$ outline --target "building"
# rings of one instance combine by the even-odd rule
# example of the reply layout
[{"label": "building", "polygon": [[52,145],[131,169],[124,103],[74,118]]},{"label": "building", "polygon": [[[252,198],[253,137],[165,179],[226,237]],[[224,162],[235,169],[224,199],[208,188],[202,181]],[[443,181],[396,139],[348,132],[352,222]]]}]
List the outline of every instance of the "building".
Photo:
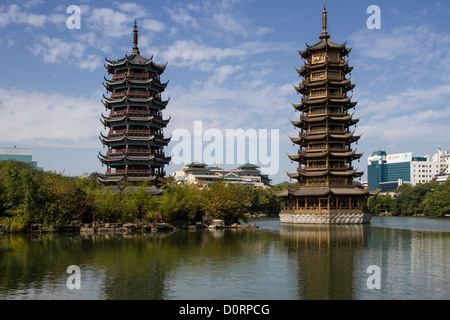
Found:
[{"label": "building", "polygon": [[176,182],[192,183],[199,184],[210,184],[216,181],[224,181],[229,183],[245,185],[250,185],[254,187],[271,187],[271,179],[269,179],[267,175],[261,173],[258,166],[251,164],[246,164],[234,169],[224,169],[216,167],[207,167],[206,163],[194,162],[184,166],[182,170],[174,172],[173,176]]},{"label": "building", "polygon": [[32,151],[31,149],[23,148],[18,148],[14,146],[13,148],[0,148],[0,161],[5,160],[12,160],[19,161],[32,164],[34,168],[41,169],[43,169],[37,166],[37,162],[32,160]]},{"label": "building", "polygon": [[100,139],[107,150],[105,155],[99,153],[98,157],[103,165],[107,167],[105,174],[98,174],[98,179],[102,182],[109,184],[116,184],[121,181],[139,182],[144,181],[154,181],[159,177],[165,176],[164,166],[170,162],[170,157],[165,157],[164,148],[169,142],[171,138],[164,138],[163,130],[170,120],[163,120],[162,113],[169,101],[162,101],[161,94],[165,89],[168,83],[161,83],[160,78],[166,68],[166,64],[156,64],[151,58],[141,57],[138,46],[138,29],[135,21],[133,33],[133,46],[131,55],[116,61],[106,59],[105,68],[112,79],[105,79],[104,88],[110,93],[109,97],[103,96],[103,103],[109,114],[106,116],[102,114],[102,123],[109,132],[105,135],[101,133]]},{"label": "building", "polygon": [[439,148],[438,152],[432,157],[426,155],[413,157],[412,152],[388,154],[384,151],[375,151],[368,159],[368,187],[372,190],[379,190],[382,192],[392,191],[404,183],[409,183],[414,186],[419,183],[424,183],[436,180],[438,176],[442,178],[443,175],[448,174],[449,155],[448,151],[443,151]]},{"label": "building", "polygon": [[352,50],[344,44],[338,44],[329,40],[330,36],[327,32],[327,12],[324,4],[322,16],[322,33],[319,37],[320,41],[313,46],[307,45],[306,49],[298,52],[305,62],[297,72],[303,80],[295,90],[302,95],[301,103],[292,105],[300,114],[300,119],[291,123],[300,130],[298,137],[291,138],[292,142],[299,146],[298,153],[288,157],[293,161],[299,162],[297,172],[288,174],[291,179],[297,179],[297,184],[275,194],[284,200],[280,216],[281,222],[294,223],[370,223],[370,214],[365,212],[370,190],[353,181],[363,175],[352,166],[352,161],[361,158],[361,154],[352,149],[352,144],[357,142],[359,138],[352,129],[358,121],[351,112],[357,103],[352,101],[349,93],[354,87],[348,76],[352,69],[346,58]]}]

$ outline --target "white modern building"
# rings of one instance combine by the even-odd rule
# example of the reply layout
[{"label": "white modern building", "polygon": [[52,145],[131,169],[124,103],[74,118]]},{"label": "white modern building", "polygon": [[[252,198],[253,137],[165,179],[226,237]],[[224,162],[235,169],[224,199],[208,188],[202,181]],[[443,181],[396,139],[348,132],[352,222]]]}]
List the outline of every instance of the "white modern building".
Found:
[{"label": "white modern building", "polygon": [[184,165],[182,169],[173,173],[173,176],[176,182],[181,183],[194,183],[209,184],[218,181],[224,181],[235,184],[251,185],[254,187],[270,187],[271,178],[270,180],[267,175],[261,174],[258,166],[250,164],[246,164],[234,169],[224,169],[216,167],[207,167],[206,163],[194,162],[189,164]]},{"label": "white modern building", "polygon": [[391,191],[395,189],[403,183],[411,183],[413,186],[419,183],[424,183],[439,179],[450,173],[450,152],[444,151],[439,147],[438,152],[432,156],[419,156],[413,157],[412,152],[399,153],[393,154],[388,154],[384,151],[375,151],[368,159],[368,187],[373,190],[378,189],[382,191]]}]

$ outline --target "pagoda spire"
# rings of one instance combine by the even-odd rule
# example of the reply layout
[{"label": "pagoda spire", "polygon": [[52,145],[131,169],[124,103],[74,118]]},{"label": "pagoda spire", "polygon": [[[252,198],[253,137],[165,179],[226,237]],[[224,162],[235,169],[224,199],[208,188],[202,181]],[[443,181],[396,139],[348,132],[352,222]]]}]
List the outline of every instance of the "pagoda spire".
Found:
[{"label": "pagoda spire", "polygon": [[329,34],[327,32],[327,13],[325,0],[324,1],[324,5],[322,15],[322,29],[323,29],[322,33],[319,38],[322,39],[326,39],[330,38]]},{"label": "pagoda spire", "polygon": [[133,34],[133,45],[132,54],[140,54],[140,52],[138,46],[138,31],[136,19],[135,20]]}]

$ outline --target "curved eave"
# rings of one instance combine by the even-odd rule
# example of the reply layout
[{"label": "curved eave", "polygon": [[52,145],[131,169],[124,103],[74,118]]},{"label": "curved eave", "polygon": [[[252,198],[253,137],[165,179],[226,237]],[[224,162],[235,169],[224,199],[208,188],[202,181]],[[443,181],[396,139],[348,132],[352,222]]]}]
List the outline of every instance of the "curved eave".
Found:
[{"label": "curved eave", "polygon": [[107,144],[127,141],[136,142],[155,142],[161,144],[166,145],[170,142],[170,138],[165,139],[155,138],[155,136],[138,136],[126,135],[126,134],[118,136],[113,138],[107,137],[100,133],[100,135],[99,139],[101,140],[103,144]]},{"label": "curved eave", "polygon": [[126,157],[122,154],[116,157],[117,156],[105,156],[99,152],[99,153],[97,156],[100,161],[105,164],[111,162],[119,162],[124,160],[125,158]]},{"label": "curved eave", "polygon": [[109,176],[97,174],[97,179],[101,182],[105,183],[118,182],[123,181],[125,177],[123,176],[125,175]]},{"label": "curved eave", "polygon": [[120,98],[114,99],[107,97],[103,94],[103,99],[105,99],[101,102],[105,105],[105,108],[109,104],[120,103],[127,102],[125,101],[140,103],[153,103],[158,105],[162,107],[166,107],[170,99],[163,101],[156,99],[155,101],[154,97],[150,97],[142,99],[140,98],[134,98],[126,96],[126,95]]},{"label": "curved eave", "polygon": [[354,151],[350,151],[348,152],[330,152],[330,156],[331,155],[335,157],[349,157],[353,159],[358,159],[362,157],[363,155],[363,153],[358,154]]},{"label": "curved eave", "polygon": [[318,159],[326,157],[328,153],[326,151],[316,152],[302,152],[302,151],[298,153],[299,158],[312,159]]},{"label": "curved eave", "polygon": [[300,56],[305,59],[310,55],[316,51],[322,51],[325,49],[329,49],[335,51],[340,51],[343,56],[347,55],[351,52],[351,48],[346,47],[346,45],[347,41],[342,44],[338,44],[330,40],[328,40],[329,35],[328,37],[321,38],[321,40],[315,44],[314,45],[310,45],[306,43],[306,49],[302,50],[297,50]]},{"label": "curved eave", "polygon": [[293,179],[298,179],[300,177],[298,173],[287,173],[288,176]]}]

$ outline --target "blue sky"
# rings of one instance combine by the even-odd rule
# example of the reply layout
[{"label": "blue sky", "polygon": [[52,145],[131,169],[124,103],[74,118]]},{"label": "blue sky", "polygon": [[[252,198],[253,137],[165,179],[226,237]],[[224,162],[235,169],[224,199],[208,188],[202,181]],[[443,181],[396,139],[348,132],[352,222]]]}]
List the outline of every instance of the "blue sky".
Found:
[{"label": "blue sky", "polygon": [[[279,169],[271,177],[275,184],[287,180],[286,172],[294,172],[297,166],[287,158],[287,154],[296,154],[296,148],[288,137],[299,135],[290,122],[299,116],[290,104],[300,100],[293,87],[301,80],[295,70],[303,63],[297,51],[317,42],[321,31],[321,16],[323,1],[285,0],[234,0],[186,1],[162,0],[119,2],[115,1],[3,1],[0,5],[0,58],[2,70],[0,77],[0,147],[32,148],[34,160],[44,169],[71,175],[105,171],[97,157],[98,152],[104,150],[98,136],[104,129],[100,122],[101,112],[106,113],[101,101],[105,90],[102,85],[104,75],[108,76],[104,67],[105,59],[119,59],[131,52],[133,22],[137,19],[139,30],[139,47],[142,55],[153,58],[155,62],[168,64],[161,80],[170,82],[162,98],[171,99],[163,116],[172,118],[164,133],[167,138],[179,128],[193,132],[194,121],[202,121],[203,130],[254,129],[279,130]],[[354,66],[350,79],[357,84],[352,99],[358,102],[354,116],[360,119],[355,131],[362,136],[355,148],[365,156],[353,165],[360,170],[367,170],[367,156],[377,149],[383,149],[390,153],[411,152],[415,155],[433,155],[439,146],[449,150],[450,88],[450,3],[446,1],[327,0],[328,30],[331,40],[351,47],[350,64]],[[366,22],[371,15],[365,12],[370,5],[377,5],[381,10],[381,29],[368,29]],[[81,8],[81,29],[68,29],[66,23],[71,14],[65,11],[72,4]],[[168,174],[180,169],[182,164],[171,164],[166,169]],[[176,141],[165,149],[169,156]],[[223,167],[236,167],[240,163],[227,163]]]}]

